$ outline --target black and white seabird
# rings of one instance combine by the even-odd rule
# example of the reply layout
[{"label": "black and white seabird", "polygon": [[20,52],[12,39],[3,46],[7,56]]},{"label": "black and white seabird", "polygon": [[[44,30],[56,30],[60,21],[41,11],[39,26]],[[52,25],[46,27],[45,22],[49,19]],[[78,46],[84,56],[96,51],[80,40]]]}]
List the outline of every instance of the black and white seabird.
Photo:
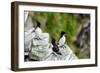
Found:
[{"label": "black and white seabird", "polygon": [[53,46],[52,49],[56,54],[63,55],[59,52],[59,48],[57,44],[56,45],[56,41],[53,37],[51,42]]},{"label": "black and white seabird", "polygon": [[42,31],[40,27],[41,27],[40,21],[39,23],[37,20],[37,25],[34,32],[35,32],[36,36],[36,38],[40,39],[40,37],[39,37],[42,33]]},{"label": "black and white seabird", "polygon": [[64,35],[65,33],[63,30],[60,35],[60,37],[58,41],[58,46],[64,46],[64,45],[66,41],[66,39]]},{"label": "black and white seabird", "polygon": [[42,32],[41,27],[40,29],[41,25],[40,22],[37,21],[36,24],[37,22],[37,26],[36,26],[34,31],[32,31],[38,33],[36,34],[41,34]]}]

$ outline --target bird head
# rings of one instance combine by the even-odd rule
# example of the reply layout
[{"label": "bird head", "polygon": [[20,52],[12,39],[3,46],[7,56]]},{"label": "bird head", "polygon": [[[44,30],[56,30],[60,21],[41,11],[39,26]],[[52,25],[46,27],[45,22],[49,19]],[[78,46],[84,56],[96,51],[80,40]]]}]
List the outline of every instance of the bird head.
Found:
[{"label": "bird head", "polygon": [[37,21],[37,27],[40,27],[41,25],[39,21]]},{"label": "bird head", "polygon": [[62,36],[66,33],[64,31],[61,31],[61,36]]},{"label": "bird head", "polygon": [[55,37],[54,39],[52,36],[52,40],[51,43],[54,44],[56,43]]}]

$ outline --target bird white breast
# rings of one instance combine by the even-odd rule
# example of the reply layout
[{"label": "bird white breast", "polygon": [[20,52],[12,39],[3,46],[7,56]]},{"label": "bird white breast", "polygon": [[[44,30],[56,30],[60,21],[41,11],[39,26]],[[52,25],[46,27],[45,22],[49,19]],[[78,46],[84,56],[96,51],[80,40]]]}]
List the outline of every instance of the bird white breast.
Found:
[{"label": "bird white breast", "polygon": [[35,33],[40,35],[42,32],[42,31],[38,26],[35,31]]},{"label": "bird white breast", "polygon": [[65,37],[66,36],[62,36],[58,42],[60,47],[61,46],[64,45],[66,40]]}]

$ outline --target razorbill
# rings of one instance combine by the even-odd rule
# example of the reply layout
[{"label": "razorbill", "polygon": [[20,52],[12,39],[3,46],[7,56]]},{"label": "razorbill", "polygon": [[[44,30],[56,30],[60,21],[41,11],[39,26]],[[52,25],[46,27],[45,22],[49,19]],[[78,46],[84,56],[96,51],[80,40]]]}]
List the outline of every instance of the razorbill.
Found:
[{"label": "razorbill", "polygon": [[53,46],[52,49],[56,54],[63,55],[59,52],[59,48],[57,44],[56,45],[56,41],[53,37],[51,42]]},{"label": "razorbill", "polygon": [[36,38],[40,40],[40,36],[42,33],[42,31],[40,27],[41,27],[40,21],[39,23],[37,20],[37,25],[35,29],[36,30],[32,32],[35,32],[36,36]]},{"label": "razorbill", "polygon": [[60,37],[57,44],[59,45],[57,46],[64,46],[64,45],[66,41],[66,39],[64,35],[65,33],[63,30],[60,35]]}]

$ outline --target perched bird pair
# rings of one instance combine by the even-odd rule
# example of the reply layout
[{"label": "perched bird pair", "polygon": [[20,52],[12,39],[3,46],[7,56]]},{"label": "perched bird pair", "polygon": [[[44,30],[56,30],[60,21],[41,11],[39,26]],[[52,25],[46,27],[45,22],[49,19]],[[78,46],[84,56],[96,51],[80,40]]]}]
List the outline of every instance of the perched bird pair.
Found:
[{"label": "perched bird pair", "polygon": [[[60,37],[57,43],[56,41],[53,37],[51,42],[53,46],[52,49],[54,52],[60,55],[62,55],[59,51],[59,47],[57,46],[63,46],[65,43],[66,39],[64,35],[65,33],[63,30],[60,35]],[[42,31],[40,27],[40,24],[37,20],[37,25],[35,29],[35,33],[38,35],[39,35],[43,32]],[[39,39],[40,39],[40,38],[39,37]]]},{"label": "perched bird pair", "polygon": [[57,54],[62,55],[59,50],[59,47],[57,46],[64,46],[66,39],[64,35],[65,33],[63,30],[60,35],[60,37],[57,43],[56,44],[56,40],[53,38],[52,37],[52,42],[51,42],[53,46],[52,50]]}]

